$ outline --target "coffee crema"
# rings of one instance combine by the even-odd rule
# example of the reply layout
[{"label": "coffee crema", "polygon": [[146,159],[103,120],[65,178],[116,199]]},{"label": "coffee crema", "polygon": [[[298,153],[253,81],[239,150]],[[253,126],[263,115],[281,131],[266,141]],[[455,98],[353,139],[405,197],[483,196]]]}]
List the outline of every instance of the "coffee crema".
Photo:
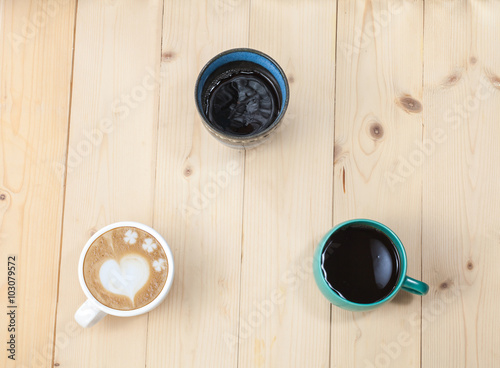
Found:
[{"label": "coffee crema", "polygon": [[158,240],[149,233],[135,227],[120,227],[108,231],[97,238],[91,245],[86,253],[83,265],[83,276],[88,289],[95,298],[102,304],[108,307],[119,310],[131,310],[140,308],[152,302],[159,294],[165,285],[169,269],[166,253]]}]

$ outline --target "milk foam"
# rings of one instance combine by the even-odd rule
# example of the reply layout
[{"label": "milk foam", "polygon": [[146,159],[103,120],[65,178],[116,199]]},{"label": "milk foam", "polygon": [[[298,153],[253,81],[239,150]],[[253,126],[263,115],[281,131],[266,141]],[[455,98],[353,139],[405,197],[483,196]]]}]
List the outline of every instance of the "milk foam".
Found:
[{"label": "milk foam", "polygon": [[103,287],[111,293],[127,296],[134,302],[134,298],[137,292],[145,285],[149,278],[150,274],[150,267],[148,262],[145,258],[138,254],[127,254],[120,259],[119,264],[116,260],[110,259],[103,263],[99,272],[99,276]]},{"label": "milk foam", "polygon": [[92,243],[88,250],[84,260],[83,269],[85,283],[93,296],[102,304],[110,308],[120,310],[133,310],[147,305],[157,297],[165,284],[168,274],[169,266],[165,252],[158,240],[153,237],[150,233],[134,227],[119,227],[103,234]]}]

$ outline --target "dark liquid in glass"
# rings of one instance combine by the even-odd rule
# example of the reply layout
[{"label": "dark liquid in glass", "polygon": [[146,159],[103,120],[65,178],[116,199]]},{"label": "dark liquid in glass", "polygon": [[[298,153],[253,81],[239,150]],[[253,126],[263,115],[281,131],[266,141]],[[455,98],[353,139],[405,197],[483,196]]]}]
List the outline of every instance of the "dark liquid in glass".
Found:
[{"label": "dark liquid in glass", "polygon": [[353,224],[342,227],[332,234],[326,243],[322,255],[321,264],[324,277],[331,288],[343,298],[356,303],[367,304],[379,301],[388,296],[394,289],[399,280],[400,264],[399,254],[392,242],[382,231],[366,225]]},{"label": "dark liquid in glass", "polygon": [[202,97],[204,111],[210,124],[218,131],[238,136],[249,136],[257,134],[268,128],[276,119],[280,112],[282,96],[277,81],[266,69],[255,63],[249,62],[236,61],[227,64],[214,71],[206,82]]}]

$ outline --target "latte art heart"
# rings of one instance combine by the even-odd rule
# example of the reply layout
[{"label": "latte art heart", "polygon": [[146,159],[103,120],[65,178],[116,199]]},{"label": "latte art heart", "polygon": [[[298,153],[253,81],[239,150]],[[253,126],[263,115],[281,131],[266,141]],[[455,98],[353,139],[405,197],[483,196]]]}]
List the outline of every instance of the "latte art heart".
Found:
[{"label": "latte art heart", "polygon": [[145,285],[148,280],[150,272],[150,268],[146,259],[137,254],[131,254],[125,256],[120,259],[119,263],[115,260],[108,260],[102,264],[99,272],[99,276],[102,284],[105,289],[112,293],[129,297],[133,303],[137,292]]},{"label": "latte art heart", "polygon": [[141,308],[152,302],[160,293],[165,284],[170,269],[165,251],[160,242],[151,234],[139,228],[126,226],[113,229],[99,236],[88,249],[83,266],[84,281],[92,295],[101,303],[110,308],[120,310],[131,310]]}]

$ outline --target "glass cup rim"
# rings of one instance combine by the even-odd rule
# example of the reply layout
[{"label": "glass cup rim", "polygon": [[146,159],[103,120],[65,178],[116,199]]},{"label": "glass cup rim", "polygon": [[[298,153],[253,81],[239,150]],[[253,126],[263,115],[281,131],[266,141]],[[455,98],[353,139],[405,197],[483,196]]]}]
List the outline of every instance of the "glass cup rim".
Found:
[{"label": "glass cup rim", "polygon": [[[246,48],[237,48],[229,49],[219,53],[210,59],[203,67],[197,77],[194,90],[195,104],[204,126],[214,135],[220,139],[229,141],[235,143],[247,144],[258,140],[262,137],[270,133],[275,129],[276,129],[286,112],[288,106],[290,93],[288,80],[285,73],[279,64],[270,56],[258,50],[250,48]],[[207,68],[214,62],[223,56],[239,52],[244,52],[256,54],[263,57],[271,62],[278,70],[283,79],[285,87],[286,97],[282,103],[283,107],[281,111],[273,122],[265,130],[254,135],[247,136],[243,136],[225,132],[222,132],[212,127],[208,121],[202,108],[198,102],[198,89],[200,86],[200,81]]]},{"label": "glass cup rim", "polygon": [[[78,275],[80,284],[85,296],[101,310],[107,314],[122,317],[134,316],[146,313],[158,306],[168,293],[173,283],[174,271],[174,264],[173,255],[165,239],[154,229],[144,224],[132,221],[120,221],[104,226],[91,236],[84,246],[80,255],[78,266]],[[167,259],[169,269],[165,283],[161,291],[152,301],[140,308],[129,310],[120,310],[109,307],[98,301],[91,293],[86,284],[83,274],[83,264],[88,250],[97,238],[109,231],[121,227],[135,227],[151,234],[158,242],[165,252]]]},{"label": "glass cup rim", "polygon": [[315,261],[320,270],[321,268],[321,256],[323,253],[327,241],[333,233],[346,226],[354,224],[361,224],[370,226],[383,232],[391,241],[395,247],[399,257],[400,257],[400,269],[398,277],[398,281],[390,293],[384,298],[372,303],[356,303],[340,296],[328,285],[322,273],[320,280],[335,299],[341,300],[346,305],[354,307],[362,307],[368,309],[379,305],[392,299],[401,288],[406,277],[407,267],[407,258],[405,249],[399,237],[387,226],[377,221],[363,218],[353,219],[342,222],[334,226],[322,239],[319,244],[321,251],[317,254],[319,255]]}]

